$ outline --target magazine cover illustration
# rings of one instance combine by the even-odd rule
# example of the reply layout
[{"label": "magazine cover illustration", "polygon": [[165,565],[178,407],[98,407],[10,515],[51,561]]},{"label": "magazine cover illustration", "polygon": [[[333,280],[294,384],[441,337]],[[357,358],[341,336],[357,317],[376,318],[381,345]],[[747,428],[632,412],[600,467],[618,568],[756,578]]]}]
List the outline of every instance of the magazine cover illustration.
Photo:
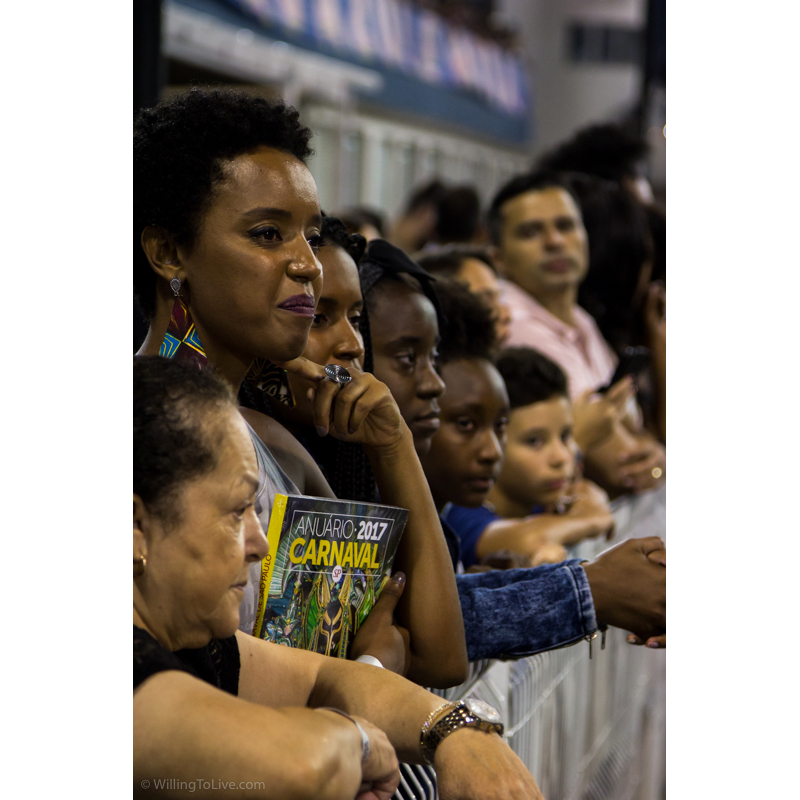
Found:
[{"label": "magazine cover illustration", "polygon": [[352,638],[374,605],[391,571],[392,562],[407,519],[408,510],[390,506],[314,497],[276,494],[268,531],[269,553],[262,563],[258,609],[253,635],[268,641],[339,657],[346,658]]}]

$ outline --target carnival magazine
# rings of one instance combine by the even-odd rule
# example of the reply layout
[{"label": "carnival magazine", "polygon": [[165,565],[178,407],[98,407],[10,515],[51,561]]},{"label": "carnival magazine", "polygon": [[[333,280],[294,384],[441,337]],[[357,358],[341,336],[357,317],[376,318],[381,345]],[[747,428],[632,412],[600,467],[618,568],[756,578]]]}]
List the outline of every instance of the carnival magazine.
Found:
[{"label": "carnival magazine", "polygon": [[346,659],[354,635],[374,605],[390,573],[392,563],[409,514],[406,509],[376,504],[305,496],[276,494],[268,530],[269,553],[262,563],[257,614],[253,635],[265,640]]}]

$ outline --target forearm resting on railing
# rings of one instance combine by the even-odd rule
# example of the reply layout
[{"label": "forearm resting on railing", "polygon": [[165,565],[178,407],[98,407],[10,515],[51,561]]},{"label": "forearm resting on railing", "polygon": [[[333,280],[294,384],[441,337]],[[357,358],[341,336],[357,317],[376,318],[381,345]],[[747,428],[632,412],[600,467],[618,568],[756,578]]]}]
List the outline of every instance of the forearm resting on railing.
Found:
[{"label": "forearm resting on railing", "polygon": [[476,554],[479,560],[498,550],[510,550],[530,558],[534,557],[538,549],[547,541],[569,546],[586,538],[603,534],[605,530],[600,520],[590,517],[577,517],[566,514],[545,513],[518,519],[502,519],[491,522],[483,532],[476,545]]},{"label": "forearm resting on railing", "polygon": [[[134,784],[136,796],[156,797],[160,795],[158,781],[174,780],[172,784],[163,783],[164,796],[177,797],[280,798],[284,800],[346,800],[355,796],[361,781],[361,738],[355,726],[345,718],[315,712],[306,708],[269,708],[234,697],[182,672],[168,671],[153,676],[135,691],[133,708]],[[220,782],[234,784],[236,788],[220,790]],[[150,781],[146,792],[139,792],[145,781]],[[217,786],[205,792],[211,784],[213,778]]]}]

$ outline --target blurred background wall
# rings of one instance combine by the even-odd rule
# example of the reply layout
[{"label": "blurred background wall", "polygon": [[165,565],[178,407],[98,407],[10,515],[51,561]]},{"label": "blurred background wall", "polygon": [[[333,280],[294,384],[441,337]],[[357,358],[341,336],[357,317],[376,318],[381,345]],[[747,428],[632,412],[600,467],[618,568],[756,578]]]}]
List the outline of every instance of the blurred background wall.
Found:
[{"label": "blurred background wall", "polygon": [[318,183],[323,208],[331,212],[355,205],[370,205],[390,217],[398,214],[412,189],[437,176],[450,183],[474,183],[484,203],[509,176],[529,165],[532,158],[589,123],[615,120],[647,134],[652,148],[648,175],[659,198],[665,198],[664,0],[140,0],[135,5],[136,105],[149,105],[157,98],[196,83],[247,85],[268,96],[282,96],[300,109],[304,121],[313,129],[316,155],[309,164]]},{"label": "blurred background wall", "polygon": [[579,129],[591,123],[607,121],[621,122],[646,135],[651,147],[648,176],[657,196],[664,200],[666,155],[664,128],[666,121],[665,71],[665,0],[498,0],[496,16],[506,24],[518,31],[535,100],[531,109],[532,127],[535,133],[530,142],[530,151],[536,155],[568,138]]}]

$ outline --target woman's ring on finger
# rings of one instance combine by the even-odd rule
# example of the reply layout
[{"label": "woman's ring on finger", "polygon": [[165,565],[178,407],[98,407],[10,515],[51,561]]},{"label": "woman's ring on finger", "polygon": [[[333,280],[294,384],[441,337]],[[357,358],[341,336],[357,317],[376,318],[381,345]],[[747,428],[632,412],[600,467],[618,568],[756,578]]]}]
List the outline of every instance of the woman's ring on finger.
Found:
[{"label": "woman's ring on finger", "polygon": [[347,369],[335,364],[329,364],[324,367],[327,380],[338,384],[344,386],[352,380],[352,376]]}]

